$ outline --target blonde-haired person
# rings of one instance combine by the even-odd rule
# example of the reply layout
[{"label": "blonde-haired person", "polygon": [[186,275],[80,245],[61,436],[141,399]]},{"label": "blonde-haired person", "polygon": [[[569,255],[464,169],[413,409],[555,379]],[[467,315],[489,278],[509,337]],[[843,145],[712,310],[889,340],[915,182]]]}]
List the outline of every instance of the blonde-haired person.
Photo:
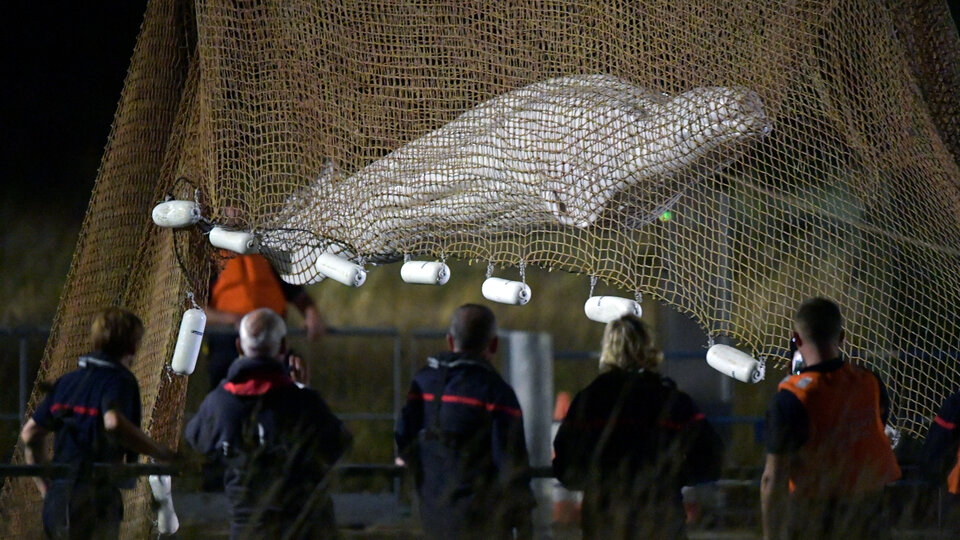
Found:
[{"label": "blonde-haired person", "polygon": [[605,373],[613,369],[632,370],[641,369],[656,370],[659,366],[663,359],[662,352],[654,346],[652,333],[644,322],[636,316],[625,316],[609,323],[604,330],[602,349],[599,364],[599,372]]},{"label": "blonde-haired person", "polygon": [[599,376],[575,396],[554,440],[555,456],[553,467],[557,477],[566,487],[584,491],[582,528],[584,539],[685,538],[685,520],[680,491],[682,486],[717,479],[722,463],[722,443],[689,396],[676,388],[675,383],[657,372],[662,356],[647,325],[636,316],[627,316],[608,323],[604,333]]}]

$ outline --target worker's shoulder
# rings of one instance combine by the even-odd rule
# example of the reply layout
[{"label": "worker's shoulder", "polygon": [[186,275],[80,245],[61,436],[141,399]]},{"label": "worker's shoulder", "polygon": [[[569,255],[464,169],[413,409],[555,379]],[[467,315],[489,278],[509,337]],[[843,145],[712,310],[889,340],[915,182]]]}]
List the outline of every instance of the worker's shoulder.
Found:
[{"label": "worker's shoulder", "polygon": [[778,385],[778,390],[784,390],[794,392],[804,392],[816,386],[820,379],[822,374],[816,371],[810,371],[789,375],[783,378]]},{"label": "worker's shoulder", "polygon": [[952,421],[960,420],[960,390],[950,395],[943,401],[939,415],[942,418]]}]

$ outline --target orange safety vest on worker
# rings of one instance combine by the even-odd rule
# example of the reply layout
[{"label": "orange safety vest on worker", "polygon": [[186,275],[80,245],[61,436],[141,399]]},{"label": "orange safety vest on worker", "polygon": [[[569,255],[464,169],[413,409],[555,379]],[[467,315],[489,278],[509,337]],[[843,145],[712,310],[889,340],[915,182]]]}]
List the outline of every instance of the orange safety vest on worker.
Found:
[{"label": "orange safety vest on worker", "polygon": [[253,254],[251,255],[239,255],[229,260],[211,288],[210,307],[221,311],[243,315],[255,309],[266,307],[285,317],[287,301],[282,287],[269,262],[261,255]]},{"label": "orange safety vest on worker", "polygon": [[948,476],[947,481],[948,492],[955,495],[960,495],[960,449],[958,449],[957,457],[957,461],[951,470]]},{"label": "orange safety vest on worker", "polygon": [[887,484],[900,478],[901,472],[884,429],[880,414],[880,385],[875,376],[868,371],[845,362],[840,368],[826,372],[808,371],[785,378],[778,387],[795,395],[807,411],[809,419],[809,437],[797,452],[791,465],[790,490],[796,496],[806,498],[854,497],[878,492]]}]

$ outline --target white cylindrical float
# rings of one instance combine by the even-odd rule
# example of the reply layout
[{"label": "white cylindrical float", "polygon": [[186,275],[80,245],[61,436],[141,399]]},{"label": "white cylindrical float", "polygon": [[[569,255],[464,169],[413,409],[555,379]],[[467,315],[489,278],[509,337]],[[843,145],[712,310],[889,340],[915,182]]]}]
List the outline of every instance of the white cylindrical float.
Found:
[{"label": "white cylindrical float", "polygon": [[586,317],[596,322],[606,323],[620,318],[626,315],[634,315],[638,317],[642,316],[642,310],[640,304],[632,299],[613,296],[593,296],[588,299],[584,305],[584,310]]},{"label": "white cylindrical float", "polygon": [[194,371],[201,346],[206,320],[206,315],[200,308],[190,308],[183,314],[177,341],[171,362],[171,369],[176,373],[182,375],[190,375]]},{"label": "white cylindrical float", "polygon": [[441,262],[417,261],[408,261],[401,266],[401,277],[404,282],[416,284],[439,285],[443,285],[450,279],[450,269],[445,263]]},{"label": "white cylindrical float", "polygon": [[172,498],[172,488],[171,477],[168,475],[149,475],[148,480],[154,500],[157,504],[158,519],[157,524],[160,534],[165,535],[170,535],[176,533],[179,528],[179,521],[174,509]]},{"label": "white cylindrical float", "polygon": [[197,223],[201,218],[200,210],[197,204],[193,201],[171,200],[159,204],[154,207],[152,211],[152,218],[155,224],[161,227],[174,228],[179,228],[191,226]]},{"label": "white cylindrical float", "polygon": [[707,352],[706,357],[708,364],[719,372],[742,382],[759,382],[762,378],[762,373],[759,368],[759,362],[750,355],[733,347],[722,344],[717,344],[710,347]]},{"label": "white cylindrical float", "polygon": [[339,256],[328,253],[324,253],[317,258],[315,265],[316,270],[324,276],[348,286],[359,287],[365,282],[366,277],[366,273],[363,267]]},{"label": "white cylindrical float", "polygon": [[251,233],[244,231],[234,231],[217,226],[212,228],[209,234],[209,241],[213,246],[235,252],[241,254],[252,254],[259,252],[259,243],[256,237]]},{"label": "white cylindrical float", "polygon": [[500,278],[490,277],[485,280],[482,285],[482,295],[487,299],[495,302],[513,305],[525,305],[531,298],[531,290],[525,283],[517,281],[513,281]]}]

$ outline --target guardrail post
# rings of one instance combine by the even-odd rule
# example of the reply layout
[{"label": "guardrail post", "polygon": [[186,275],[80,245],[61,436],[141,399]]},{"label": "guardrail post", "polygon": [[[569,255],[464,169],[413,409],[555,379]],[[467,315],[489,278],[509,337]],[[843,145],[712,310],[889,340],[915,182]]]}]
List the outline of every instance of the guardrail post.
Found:
[{"label": "guardrail post", "polygon": [[[551,436],[553,399],[553,361],[552,340],[550,334],[518,331],[500,333],[505,342],[503,368],[505,378],[514,388],[523,413],[525,434],[531,465],[535,467],[547,467],[551,466],[552,444]],[[548,478],[533,479],[532,485],[538,504],[533,514],[534,538],[544,538],[549,536],[552,518],[551,499],[553,480]]]},{"label": "guardrail post", "polygon": [[[401,409],[404,403],[402,376],[402,356],[401,337],[398,332],[393,339],[393,358],[392,367],[393,389],[393,425],[395,426],[400,415]],[[399,501],[401,490],[401,476],[397,475],[392,480],[393,493],[395,498]],[[398,457],[396,446],[394,443],[394,458]]]}]

